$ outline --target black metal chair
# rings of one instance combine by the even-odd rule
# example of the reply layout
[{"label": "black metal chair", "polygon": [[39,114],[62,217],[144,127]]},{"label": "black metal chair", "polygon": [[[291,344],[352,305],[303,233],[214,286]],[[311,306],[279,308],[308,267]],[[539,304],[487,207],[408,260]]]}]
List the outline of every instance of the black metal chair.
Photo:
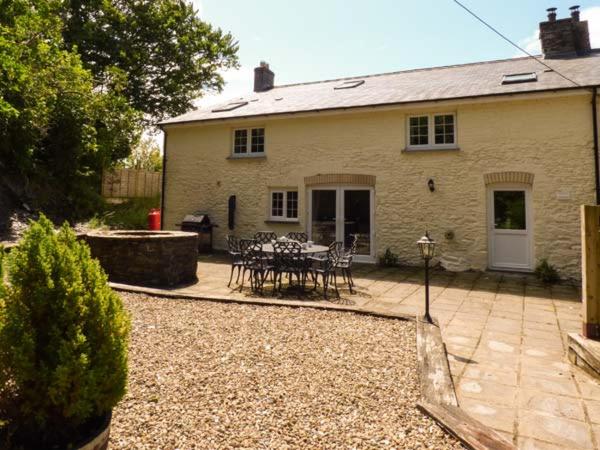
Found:
[{"label": "black metal chair", "polygon": [[273,240],[277,240],[277,236],[275,232],[271,231],[258,231],[260,232],[256,232],[254,236],[254,240],[262,244],[269,243]]},{"label": "black metal chair", "polygon": [[251,289],[262,294],[265,280],[267,277],[268,273],[273,271],[273,267],[265,256],[262,250],[262,244],[251,240],[249,245],[240,245],[243,268],[242,280],[240,286],[240,293],[243,289],[244,280],[246,271],[249,271],[250,275]]},{"label": "black metal chair", "polygon": [[240,242],[236,237],[228,234],[226,238],[228,247],[228,252],[231,257],[231,269],[230,278],[227,286],[230,287],[231,282],[233,277],[234,271],[237,267],[237,273],[236,284],[239,283],[239,279],[241,271],[243,266],[243,262],[241,257]]},{"label": "black metal chair", "polygon": [[352,272],[353,257],[357,254],[357,249],[358,235],[354,233],[352,242],[350,248],[347,250],[343,250],[340,256],[336,265],[336,269],[340,269],[341,271],[344,282],[347,282],[349,289],[351,294],[354,294],[353,288],[355,284],[353,279]]},{"label": "black metal chair", "polygon": [[306,260],[301,254],[302,247],[298,242],[292,241],[282,242],[278,241],[273,245],[274,253],[273,265],[274,269],[274,286],[273,293],[275,293],[277,286],[279,280],[279,289],[281,292],[282,284],[282,278],[283,274],[287,274],[291,284],[295,274],[300,286],[304,289],[306,278]]},{"label": "black metal chair", "polygon": [[300,243],[305,243],[308,241],[308,237],[307,233],[303,232],[290,232],[285,236],[289,239],[296,241]]},{"label": "black metal chair", "polygon": [[327,293],[331,280],[333,280],[334,287],[337,298],[340,298],[340,296],[337,284],[337,280],[336,267],[340,258],[337,249],[339,245],[336,241],[329,245],[329,249],[325,258],[313,258],[312,260],[314,264],[311,270],[314,283],[313,291],[317,289],[319,274],[322,278],[324,299],[328,300],[328,295]]}]

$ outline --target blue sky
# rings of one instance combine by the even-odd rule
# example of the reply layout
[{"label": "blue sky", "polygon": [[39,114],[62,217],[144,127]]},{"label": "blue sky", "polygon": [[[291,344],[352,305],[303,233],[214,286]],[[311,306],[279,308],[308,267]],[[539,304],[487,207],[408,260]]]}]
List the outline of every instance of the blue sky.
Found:
[{"label": "blue sky", "polygon": [[[252,71],[261,59],[267,61],[276,75],[276,84],[284,84],[400,70],[514,57],[518,55],[518,51],[482,25],[451,0],[373,0],[369,2],[352,0],[305,0],[301,1],[279,0],[193,0],[200,16],[214,25],[232,33],[239,42],[241,69],[223,74],[228,84],[220,97],[209,96],[199,105],[242,95],[252,90]],[[569,17],[569,8],[576,0],[561,1],[513,0],[496,1],[482,0],[461,0],[464,4],[512,39],[533,51],[540,51],[537,36],[538,23],[546,17],[546,7],[553,6],[558,7],[558,17]],[[590,22],[593,45],[600,48],[600,2],[586,4],[581,2],[582,17]]]}]

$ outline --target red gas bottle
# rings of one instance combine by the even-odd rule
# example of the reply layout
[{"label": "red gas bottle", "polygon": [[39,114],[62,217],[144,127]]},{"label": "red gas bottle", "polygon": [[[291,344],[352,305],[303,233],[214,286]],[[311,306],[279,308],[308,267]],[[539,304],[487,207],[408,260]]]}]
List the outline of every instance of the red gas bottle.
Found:
[{"label": "red gas bottle", "polygon": [[148,214],[148,229],[151,230],[160,230],[161,228],[161,213],[160,209],[155,208],[151,208]]}]

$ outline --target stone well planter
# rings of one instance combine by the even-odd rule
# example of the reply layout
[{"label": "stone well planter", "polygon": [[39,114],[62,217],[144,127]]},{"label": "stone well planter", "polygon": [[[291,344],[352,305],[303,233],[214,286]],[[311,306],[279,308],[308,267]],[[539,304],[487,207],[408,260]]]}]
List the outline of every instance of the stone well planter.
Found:
[{"label": "stone well planter", "polygon": [[89,233],[85,238],[91,250],[92,256],[98,259],[108,275],[110,281],[134,285],[167,287],[196,282],[196,275],[198,254],[197,233],[174,231],[126,231],[103,231]]}]

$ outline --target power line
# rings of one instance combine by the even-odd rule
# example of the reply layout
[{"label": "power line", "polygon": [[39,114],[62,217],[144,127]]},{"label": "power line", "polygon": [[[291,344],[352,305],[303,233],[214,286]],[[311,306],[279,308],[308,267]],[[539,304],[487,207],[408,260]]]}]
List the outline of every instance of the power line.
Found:
[{"label": "power line", "polygon": [[474,17],[480,22],[510,44],[543,66],[559,75],[564,79],[578,87],[584,88],[580,84],[576,82],[572,79],[564,75],[555,69],[539,59],[524,49],[507,37],[500,32],[491,25],[481,18],[467,7],[457,0],[452,0],[467,12]]}]

